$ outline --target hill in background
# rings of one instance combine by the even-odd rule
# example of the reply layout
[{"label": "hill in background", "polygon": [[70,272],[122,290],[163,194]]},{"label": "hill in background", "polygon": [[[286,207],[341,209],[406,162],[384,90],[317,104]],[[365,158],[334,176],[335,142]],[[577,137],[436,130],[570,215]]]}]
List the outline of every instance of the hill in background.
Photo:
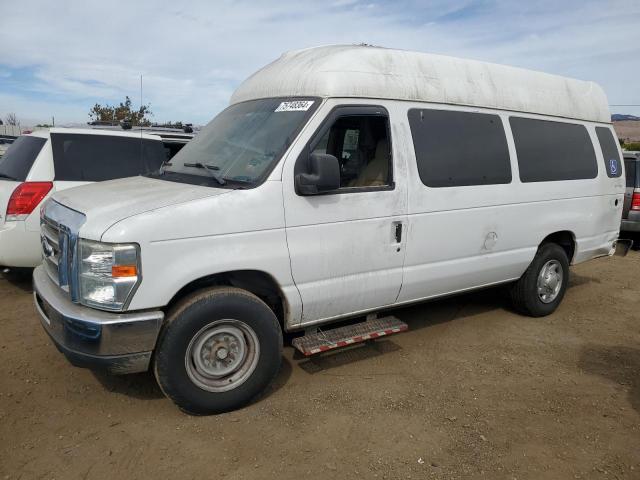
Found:
[{"label": "hill in background", "polygon": [[613,125],[618,137],[626,143],[636,143],[640,142],[640,117],[636,117],[632,115],[625,115],[613,114],[612,119]]}]

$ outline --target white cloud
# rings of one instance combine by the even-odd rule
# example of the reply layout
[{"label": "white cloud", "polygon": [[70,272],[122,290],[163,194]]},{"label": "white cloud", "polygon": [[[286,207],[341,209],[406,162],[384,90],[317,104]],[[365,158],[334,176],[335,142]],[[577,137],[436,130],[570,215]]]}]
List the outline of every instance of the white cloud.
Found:
[{"label": "white cloud", "polygon": [[604,5],[600,2],[558,1],[474,3],[459,1],[411,2],[373,3],[354,0],[337,0],[327,3],[287,0],[272,3],[239,1],[141,2],[34,1],[26,8],[4,9],[0,42],[4,47],[0,52],[0,82],[7,70],[28,67],[34,71],[28,92],[12,91],[0,94],[0,114],[13,109],[22,117],[44,122],[51,113],[62,121],[85,121],[89,107],[96,102],[117,102],[127,95],[139,102],[139,78],[144,75],[143,102],[151,102],[156,120],[207,121],[225,105],[234,88],[249,74],[287,50],[331,43],[364,43],[454,55],[521,66],[600,82],[613,103],[640,103],[640,82],[632,80],[640,75],[640,29],[640,2],[618,0]]}]

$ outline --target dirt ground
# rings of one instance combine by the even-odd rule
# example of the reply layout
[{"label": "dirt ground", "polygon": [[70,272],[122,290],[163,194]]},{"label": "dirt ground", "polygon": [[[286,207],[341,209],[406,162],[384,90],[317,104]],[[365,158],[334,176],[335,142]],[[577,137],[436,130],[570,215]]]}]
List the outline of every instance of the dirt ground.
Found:
[{"label": "dirt ground", "polygon": [[70,366],[45,335],[34,310],[28,281],[0,278],[0,479],[163,479],[372,478],[387,479],[448,478],[527,479],[640,479],[640,251],[633,251],[629,256],[599,259],[573,268],[570,289],[556,314],[539,320],[513,314],[503,290],[494,289],[393,311],[395,315],[409,324],[410,332],[310,361],[295,355],[287,345],[283,367],[274,386],[261,399],[239,411],[212,417],[187,417],[162,395],[150,374],[112,377]]}]

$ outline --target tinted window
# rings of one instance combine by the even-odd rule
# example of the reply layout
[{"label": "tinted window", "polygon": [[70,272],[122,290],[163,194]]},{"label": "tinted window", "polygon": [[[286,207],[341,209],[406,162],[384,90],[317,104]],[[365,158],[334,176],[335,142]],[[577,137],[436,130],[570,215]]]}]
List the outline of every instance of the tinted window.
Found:
[{"label": "tinted window", "polygon": [[25,181],[28,174],[37,156],[40,152],[47,140],[43,138],[32,136],[19,136],[11,145],[0,159],[0,179],[4,178],[14,179],[18,181]]},{"label": "tinted window", "polygon": [[77,181],[101,181],[145,174],[159,169],[166,157],[162,142],[158,141],[128,137],[101,135],[69,134],[51,134],[56,180]]},{"label": "tinted window", "polygon": [[425,185],[431,187],[442,187],[499,184],[510,183],[512,178],[509,155],[504,128],[498,115],[453,111],[410,109],[408,115],[420,178]]},{"label": "tinted window", "polygon": [[391,185],[391,165],[390,144],[388,134],[388,120],[386,116],[378,115],[345,115],[337,119],[315,145],[313,153],[324,153],[332,155],[337,158],[340,164],[340,188],[374,187],[387,186]]},{"label": "tinted window", "polygon": [[511,117],[510,121],[515,143],[520,173],[521,182],[532,182],[586,179],[596,178],[598,171],[594,148],[587,131],[583,125],[516,117]]},{"label": "tinted window", "polygon": [[610,129],[603,127],[596,127],[596,132],[599,142],[604,160],[606,173],[610,178],[620,177],[622,173],[622,165],[618,147],[618,143],[614,138]]},{"label": "tinted window", "polygon": [[633,160],[625,160],[626,182],[626,187],[633,188],[640,187],[640,182],[637,182],[637,162]]}]

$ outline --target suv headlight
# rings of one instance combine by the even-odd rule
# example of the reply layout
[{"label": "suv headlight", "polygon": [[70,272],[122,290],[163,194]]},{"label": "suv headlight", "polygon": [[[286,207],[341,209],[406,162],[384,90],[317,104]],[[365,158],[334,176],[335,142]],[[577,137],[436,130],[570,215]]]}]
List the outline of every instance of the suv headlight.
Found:
[{"label": "suv headlight", "polygon": [[101,309],[118,311],[123,310],[132,294],[139,284],[141,279],[139,256],[139,246],[135,244],[110,244],[80,239],[80,256],[79,275],[80,301],[84,305]]}]

